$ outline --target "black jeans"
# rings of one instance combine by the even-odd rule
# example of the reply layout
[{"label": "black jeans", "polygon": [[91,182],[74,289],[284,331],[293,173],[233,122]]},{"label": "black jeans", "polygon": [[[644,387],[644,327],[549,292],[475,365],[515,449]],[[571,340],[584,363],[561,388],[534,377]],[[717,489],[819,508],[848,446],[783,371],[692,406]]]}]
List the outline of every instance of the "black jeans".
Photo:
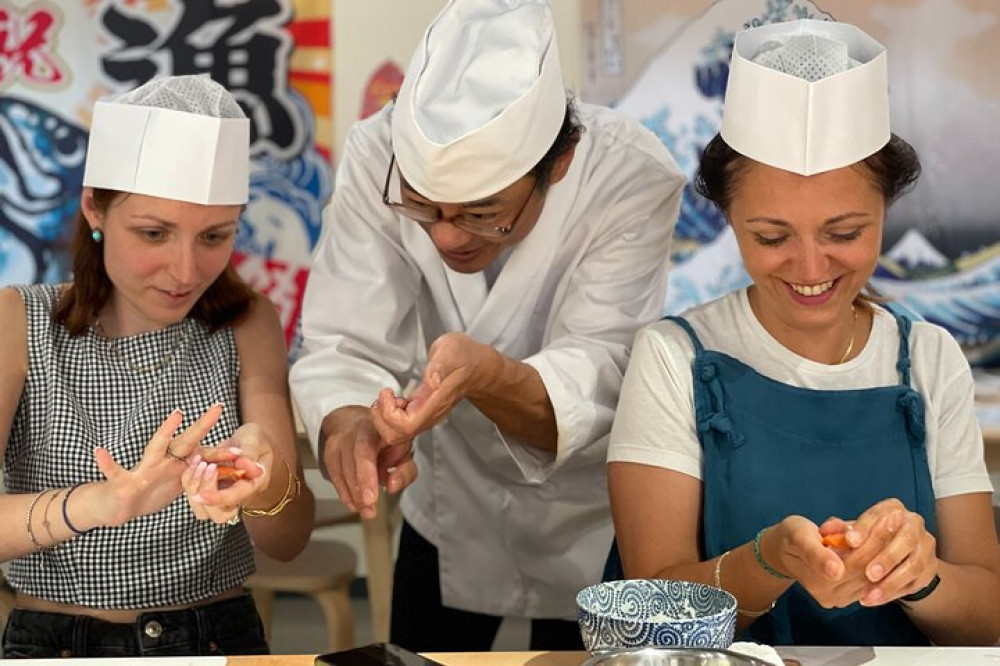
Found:
[{"label": "black jeans", "polygon": [[142,613],[135,623],[113,623],[85,616],[14,609],[10,615],[3,639],[3,658],[185,656],[269,654],[261,621],[251,596],[247,594],[242,596],[188,609]]},{"label": "black jeans", "polygon": [[[413,652],[462,652],[490,650],[503,618],[445,607],[441,600],[437,549],[404,521],[401,532],[399,550],[395,568],[390,631],[390,641]],[[555,619],[533,619],[531,623],[530,650],[584,650],[577,622]]]}]

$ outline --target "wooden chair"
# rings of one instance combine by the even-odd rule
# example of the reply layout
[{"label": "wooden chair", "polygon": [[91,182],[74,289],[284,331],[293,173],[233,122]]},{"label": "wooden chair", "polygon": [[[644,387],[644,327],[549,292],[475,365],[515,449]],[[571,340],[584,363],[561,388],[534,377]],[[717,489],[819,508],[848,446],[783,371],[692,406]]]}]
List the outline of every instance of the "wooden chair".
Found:
[{"label": "wooden chair", "polygon": [[351,648],[354,644],[354,622],[349,593],[350,585],[355,576],[357,560],[355,552],[351,547],[339,542],[315,540],[309,542],[303,552],[291,562],[280,562],[267,556],[255,549],[256,573],[245,583],[252,593],[262,620],[267,638],[270,642],[275,592],[290,592],[309,596],[317,602],[322,610],[326,622],[329,650],[336,651]]},{"label": "wooden chair", "polygon": [[321,499],[316,502],[315,528],[361,522],[364,536],[364,552],[367,574],[367,588],[370,610],[373,638],[374,642],[388,642],[394,566],[393,544],[395,531],[399,523],[398,497],[381,492],[377,507],[377,517],[369,521],[361,521],[358,515],[349,511],[338,499]]},{"label": "wooden chair", "polygon": [[[394,565],[394,535],[400,521],[400,513],[398,507],[398,495],[380,494],[377,506],[377,517],[370,521],[362,521],[358,515],[349,511],[337,499],[317,499],[314,528],[326,527],[361,522],[363,531],[364,551],[367,574],[367,587],[372,627],[373,641],[386,643],[389,639],[389,631]],[[297,410],[293,411],[296,428],[298,450],[304,468],[318,469],[318,465]]]}]

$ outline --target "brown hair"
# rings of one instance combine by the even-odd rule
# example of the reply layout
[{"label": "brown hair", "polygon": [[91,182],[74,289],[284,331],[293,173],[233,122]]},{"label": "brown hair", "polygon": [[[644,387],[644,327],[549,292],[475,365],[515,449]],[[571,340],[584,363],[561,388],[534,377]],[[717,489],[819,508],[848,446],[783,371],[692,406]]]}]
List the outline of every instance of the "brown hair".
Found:
[{"label": "brown hair", "polygon": [[[733,149],[717,134],[704,149],[694,181],[695,190],[702,196],[713,202],[722,213],[726,216],[741,175],[752,161]],[[875,153],[859,162],[867,167],[869,178],[881,193],[887,207],[895,201],[913,186],[921,173],[921,167],[918,156],[910,144],[893,133],[888,143]]]},{"label": "brown hair", "polygon": [[[86,332],[110,297],[114,288],[105,269],[102,245],[92,240],[90,228],[81,210],[77,217],[77,227],[72,241],[73,265],[73,282],[61,296],[53,311],[53,319],[67,328],[70,336],[78,336]],[[194,305],[189,315],[213,331],[235,323],[248,311],[255,297],[253,290],[241,279],[230,264]],[[118,191],[94,188],[93,193],[95,207],[104,215],[117,198],[129,195]]]}]

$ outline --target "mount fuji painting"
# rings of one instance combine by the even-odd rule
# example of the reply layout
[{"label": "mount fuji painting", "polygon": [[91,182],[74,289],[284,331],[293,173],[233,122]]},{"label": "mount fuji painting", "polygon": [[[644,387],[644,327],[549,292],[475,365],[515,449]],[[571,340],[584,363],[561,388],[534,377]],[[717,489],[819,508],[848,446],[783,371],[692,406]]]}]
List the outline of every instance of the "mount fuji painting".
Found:
[{"label": "mount fuji painting", "polygon": [[948,266],[949,260],[940,252],[917,229],[909,229],[895,245],[885,254],[885,258],[894,262],[903,269],[914,271],[924,269],[937,270]]}]

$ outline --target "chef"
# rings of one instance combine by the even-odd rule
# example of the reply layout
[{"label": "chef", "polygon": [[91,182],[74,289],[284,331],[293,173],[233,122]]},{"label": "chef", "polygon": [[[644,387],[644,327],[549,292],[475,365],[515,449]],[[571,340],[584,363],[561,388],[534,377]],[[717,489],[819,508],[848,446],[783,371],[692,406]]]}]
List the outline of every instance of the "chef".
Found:
[{"label": "chef", "polygon": [[544,0],[452,0],[429,26],[410,64],[396,102],[350,130],[303,303],[303,350],[290,375],[293,393],[321,463],[345,505],[370,519],[381,487],[402,494],[403,525],[394,581],[391,641],[417,651],[488,650],[503,616],[532,618],[532,649],[579,648],[574,599],[577,590],[597,580],[612,537],[604,468],[607,438],[634,332],[661,314],[672,228],[678,215],[684,178],[663,145],[639,124],[609,109],[568,101],[562,79],[550,6]]}]

